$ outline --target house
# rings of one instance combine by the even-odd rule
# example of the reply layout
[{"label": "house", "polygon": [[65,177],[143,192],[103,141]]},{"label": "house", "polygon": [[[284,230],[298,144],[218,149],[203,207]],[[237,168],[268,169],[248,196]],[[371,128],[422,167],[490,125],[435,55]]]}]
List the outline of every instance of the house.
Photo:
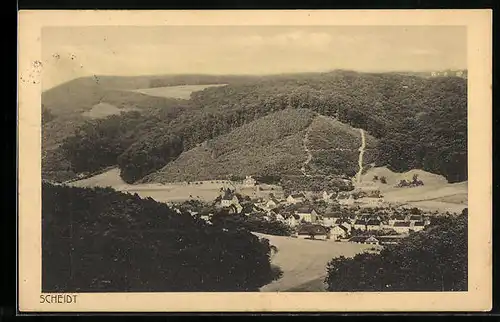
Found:
[{"label": "house", "polygon": [[366,239],[365,239],[364,243],[366,244],[370,244],[377,245],[379,244],[379,240],[373,236],[371,236]]},{"label": "house", "polygon": [[328,239],[330,238],[329,229],[321,225],[317,224],[304,224],[299,227],[298,232],[298,236],[303,238],[307,238],[309,237],[313,239]]},{"label": "house", "polygon": [[271,198],[265,205],[266,208],[269,209],[274,209],[279,205],[279,201],[274,198]]},{"label": "house", "polygon": [[275,218],[277,221],[284,222],[285,220],[285,219],[282,215],[278,213],[279,214],[275,214]]},{"label": "house", "polygon": [[347,230],[348,234],[350,234],[352,229],[352,225],[350,223],[343,221],[345,222],[343,222],[338,226],[341,226],[345,228]]},{"label": "house", "polygon": [[418,215],[411,215],[408,219],[408,221],[413,222],[418,222],[422,221],[422,217]]},{"label": "house", "polygon": [[349,239],[349,242],[357,243],[362,244],[375,244],[375,245],[379,244],[379,243],[378,239],[373,236],[354,236]]},{"label": "house", "polygon": [[284,215],[285,221],[285,223],[291,227],[295,227],[299,224],[300,220],[300,218],[298,215],[292,214],[286,214],[288,215]]},{"label": "house", "polygon": [[425,223],[422,221],[417,221],[419,222],[414,222],[412,228],[413,231],[417,232],[423,230],[425,227]]},{"label": "house", "polygon": [[328,193],[325,191],[323,191],[322,198],[324,201],[328,203],[332,202],[333,193]]},{"label": "house", "polygon": [[396,222],[392,227],[397,233],[401,234],[405,234],[409,233],[411,227],[411,223],[407,221],[403,222]]},{"label": "house", "polygon": [[306,199],[304,195],[305,194],[299,193],[297,194],[292,194],[287,197],[287,202],[291,204],[295,204],[300,203],[305,201]]},{"label": "house", "polygon": [[256,180],[250,176],[246,176],[246,177],[243,181],[243,185],[246,187],[252,187],[256,185]]},{"label": "house", "polygon": [[403,222],[407,219],[406,218],[404,215],[398,214],[396,215],[392,215],[389,220],[388,222],[390,226],[395,226],[393,225],[397,222]]},{"label": "house", "polygon": [[302,207],[298,209],[297,209],[295,213],[297,215],[300,217],[300,221],[302,221],[312,223],[316,222],[318,215],[314,208],[310,207]]},{"label": "house", "polygon": [[341,205],[346,206],[350,206],[354,204],[354,198],[351,194],[345,193],[339,193],[337,197],[337,202]]},{"label": "house", "polygon": [[353,225],[353,229],[358,230],[366,230],[366,222],[363,220],[356,220]]},{"label": "house", "polygon": [[301,207],[295,211],[295,214],[299,216],[301,221],[312,223],[316,222],[318,218],[318,214],[314,208],[312,207]]},{"label": "house", "polygon": [[372,219],[366,222],[366,230],[378,230],[382,229],[382,224],[380,220],[374,219]]},{"label": "house", "polygon": [[244,209],[243,208],[240,203],[237,196],[228,190],[226,190],[220,201],[220,206],[223,208],[232,208],[228,210],[231,213],[240,213]]},{"label": "house", "polygon": [[380,236],[376,238],[379,240],[379,245],[392,245],[399,244],[402,239],[403,238],[407,236],[401,236],[395,235],[397,236]]},{"label": "house", "polygon": [[339,214],[333,213],[332,213],[325,213],[322,217],[323,225],[329,227],[331,227],[338,223],[337,222],[339,219],[340,221]]},{"label": "house", "polygon": [[338,240],[344,238],[345,238],[348,236],[349,232],[345,227],[337,225],[334,225],[330,230],[330,238],[334,240]]}]

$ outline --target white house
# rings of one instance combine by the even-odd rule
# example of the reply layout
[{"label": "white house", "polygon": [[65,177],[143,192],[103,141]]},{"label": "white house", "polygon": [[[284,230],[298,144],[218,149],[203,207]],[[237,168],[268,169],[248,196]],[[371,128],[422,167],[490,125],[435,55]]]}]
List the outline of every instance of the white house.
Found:
[{"label": "white house", "polygon": [[326,213],[322,215],[322,221],[324,226],[330,227],[334,226],[339,218],[339,215],[335,213]]},{"label": "white house", "polygon": [[312,223],[316,222],[318,215],[316,211],[311,207],[302,207],[298,209],[297,209],[295,214],[299,216],[301,222],[302,221]]},{"label": "white house", "polygon": [[279,201],[274,198],[271,198],[265,205],[266,208],[269,209],[274,209],[279,205]]},{"label": "white house", "polygon": [[378,230],[382,229],[382,224],[380,220],[377,220],[373,219],[366,222],[366,230]]},{"label": "white house", "polygon": [[252,187],[256,185],[256,180],[250,176],[246,176],[246,177],[243,181],[243,185],[247,187]]},{"label": "white house", "polygon": [[372,244],[377,245],[379,244],[379,240],[374,237],[375,236],[371,236],[367,238],[364,242],[366,244]]},{"label": "white house", "polygon": [[306,199],[304,195],[305,194],[299,193],[297,194],[292,194],[287,197],[287,202],[291,204],[295,204],[300,203],[305,201]]},{"label": "white house", "polygon": [[411,226],[411,223],[406,221],[404,222],[396,222],[392,227],[397,233],[402,234],[408,234],[411,229],[410,224]]},{"label": "white house", "polygon": [[360,230],[364,230],[362,231],[366,230],[366,222],[363,220],[356,220],[353,225],[353,229]]},{"label": "white house", "polygon": [[347,232],[350,234],[352,227],[352,225],[346,222],[344,222],[339,225],[343,227],[347,230]]},{"label": "white house", "polygon": [[236,195],[228,193],[225,193],[220,202],[220,206],[224,208],[234,208],[236,213],[241,213],[241,212],[243,208],[239,202],[239,201]]},{"label": "white house", "polygon": [[411,230],[415,231],[416,232],[423,230],[425,227],[425,223],[422,221],[418,221],[420,222],[414,222],[412,226],[411,225]]},{"label": "white house", "polygon": [[337,240],[342,238],[346,238],[348,235],[348,231],[345,227],[337,225],[334,225],[330,230],[330,238],[334,240]]},{"label": "white house", "polygon": [[298,215],[292,214],[290,214],[285,216],[285,223],[291,227],[295,227],[299,224],[300,218]]}]

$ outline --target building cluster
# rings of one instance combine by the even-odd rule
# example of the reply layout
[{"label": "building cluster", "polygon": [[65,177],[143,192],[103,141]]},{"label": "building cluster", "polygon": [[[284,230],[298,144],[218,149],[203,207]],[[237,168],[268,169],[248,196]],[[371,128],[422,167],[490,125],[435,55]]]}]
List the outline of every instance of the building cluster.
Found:
[{"label": "building cluster", "polygon": [[[352,242],[375,243],[392,243],[398,240],[397,235],[405,236],[412,232],[422,231],[430,222],[430,216],[419,211],[402,208],[380,207],[374,202],[374,207],[366,208],[356,207],[351,204],[346,204],[345,200],[356,200],[360,198],[377,199],[381,197],[378,191],[369,191],[357,197],[355,193],[340,193],[335,195],[331,193],[324,192],[312,198],[304,193],[293,193],[284,198],[278,198],[272,195],[268,198],[256,200],[243,200],[233,191],[228,189],[221,191],[221,196],[216,200],[215,205],[217,209],[225,209],[228,214],[258,215],[265,221],[278,221],[289,226],[295,232],[294,237],[337,240],[348,240]],[[204,219],[209,220],[209,216],[205,215]]]}]

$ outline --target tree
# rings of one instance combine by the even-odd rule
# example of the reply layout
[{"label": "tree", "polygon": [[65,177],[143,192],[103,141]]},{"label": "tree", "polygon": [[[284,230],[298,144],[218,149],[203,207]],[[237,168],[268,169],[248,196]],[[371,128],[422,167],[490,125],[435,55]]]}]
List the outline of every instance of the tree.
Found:
[{"label": "tree", "polygon": [[380,182],[383,184],[387,184],[386,178],[387,177],[383,176],[380,178]]},{"label": "tree", "polygon": [[371,254],[360,254],[348,259],[343,257],[332,259],[327,266],[328,274],[325,280],[328,291],[450,291],[467,291],[467,285],[468,250],[467,235],[467,218],[463,215],[453,218],[449,216],[447,221],[432,225],[422,232],[414,233],[402,240],[398,245],[388,246],[381,251],[379,255]]}]

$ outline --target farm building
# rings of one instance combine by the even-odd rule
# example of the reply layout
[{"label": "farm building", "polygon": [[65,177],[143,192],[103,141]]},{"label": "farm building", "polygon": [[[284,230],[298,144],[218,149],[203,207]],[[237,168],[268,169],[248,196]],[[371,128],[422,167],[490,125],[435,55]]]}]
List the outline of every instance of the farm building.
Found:
[{"label": "farm building", "polygon": [[406,237],[406,235],[402,236],[403,235],[398,235],[394,236],[380,236],[376,238],[379,240],[380,245],[394,245],[400,243],[401,239]]},{"label": "farm building", "polygon": [[380,230],[382,228],[382,224],[380,220],[372,219],[367,222],[366,223],[366,230]]},{"label": "farm building", "polygon": [[354,222],[353,229],[360,230],[366,230],[366,222],[363,220],[357,220]]},{"label": "farm building", "polygon": [[333,226],[330,230],[330,238],[334,240],[338,240],[342,238],[346,238],[348,235],[348,229],[342,226],[336,225],[337,226]]},{"label": "farm building", "polygon": [[350,242],[362,244],[372,244],[377,245],[379,244],[379,240],[373,236],[355,236],[351,238],[350,237],[349,242]]},{"label": "farm building", "polygon": [[302,207],[298,209],[297,209],[295,213],[297,215],[300,217],[300,221],[301,221],[310,222],[308,223],[316,222],[318,215],[314,208],[310,207]]},{"label": "farm building", "polygon": [[246,177],[243,181],[243,185],[246,187],[252,187],[256,185],[256,180],[250,176],[246,176]]},{"label": "farm building", "polygon": [[330,238],[330,234],[329,229],[321,225],[315,224],[304,224],[299,227],[298,232],[298,236],[303,238],[307,238],[309,237],[313,239],[328,239]]},{"label": "farm building", "polygon": [[411,229],[411,223],[409,222],[397,222],[393,225],[392,229],[394,229],[397,233],[402,234],[408,234]]},{"label": "farm building", "polygon": [[422,221],[417,221],[419,222],[414,222],[412,227],[411,227],[413,231],[417,232],[423,230],[425,227],[425,223]]},{"label": "farm building", "polygon": [[284,215],[285,221],[285,223],[291,227],[295,227],[299,224],[300,220],[300,218],[298,215],[292,214],[286,214],[288,215]]},{"label": "farm building", "polygon": [[295,204],[300,203],[305,201],[306,199],[304,195],[305,194],[299,193],[297,194],[292,194],[287,197],[287,202],[291,204]]}]

